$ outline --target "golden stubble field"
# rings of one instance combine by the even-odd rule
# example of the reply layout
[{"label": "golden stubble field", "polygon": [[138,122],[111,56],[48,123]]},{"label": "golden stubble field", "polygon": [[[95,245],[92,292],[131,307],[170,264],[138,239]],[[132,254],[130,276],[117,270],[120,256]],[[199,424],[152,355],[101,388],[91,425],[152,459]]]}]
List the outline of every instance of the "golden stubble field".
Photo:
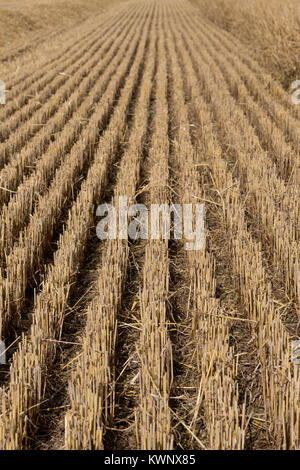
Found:
[{"label": "golden stubble field", "polygon": [[[67,2],[36,1],[8,7],[23,12],[36,2],[45,24],[31,36],[20,19],[20,35],[12,24],[13,34],[4,33],[10,44],[0,50],[0,79],[6,84],[6,104],[0,106],[0,339],[7,350],[0,366],[0,449],[235,449],[300,449],[300,366],[296,346],[299,342],[300,274],[299,256],[300,174],[300,106],[293,104],[286,80],[300,78],[288,72],[280,76],[269,61],[264,68],[257,44],[230,30],[203,10],[204,1],[172,0],[90,1],[83,16],[79,0],[73,24],[64,18]],[[96,207],[105,202],[116,206],[124,195],[132,205],[205,203],[205,248],[187,252],[184,239],[109,239],[102,241],[96,236]],[[9,2],[0,1],[0,24],[4,17]]]},{"label": "golden stubble field", "polygon": [[43,40],[53,41],[51,33],[55,33],[66,29],[90,17],[104,12],[116,4],[121,4],[124,0],[0,0],[0,54],[16,49],[21,49],[26,45],[30,44],[35,48]]}]

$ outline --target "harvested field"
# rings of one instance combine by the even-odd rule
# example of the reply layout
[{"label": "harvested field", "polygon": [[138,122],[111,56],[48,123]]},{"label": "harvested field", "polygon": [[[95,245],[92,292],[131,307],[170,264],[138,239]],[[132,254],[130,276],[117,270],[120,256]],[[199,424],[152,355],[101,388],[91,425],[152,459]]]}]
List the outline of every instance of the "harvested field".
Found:
[{"label": "harvested field", "polygon": [[36,45],[45,42],[52,42],[53,38],[61,31],[68,29],[88,18],[93,14],[99,15],[107,10],[114,4],[119,4],[124,0],[0,0],[0,54],[5,56],[22,51],[36,48]]},{"label": "harvested field", "polygon": [[[189,0],[200,11],[201,15],[242,41],[247,48],[247,53],[255,57],[260,64],[264,67],[288,89],[293,79],[298,79],[300,71],[300,6],[298,0],[248,0]],[[235,41],[231,36],[231,48]]]},{"label": "harvested field", "polygon": [[[246,45],[214,24],[190,0],[117,0],[108,6],[104,0],[96,13],[70,27],[51,29],[51,48],[45,32],[32,43],[0,52],[0,78],[6,85],[6,103],[0,106],[0,336],[5,352],[0,355],[0,450],[96,449],[101,450],[214,450],[300,449],[300,209],[300,109],[273,73],[247,54]],[[203,244],[194,244],[195,225],[190,224],[190,232],[177,230],[182,205],[188,205],[204,224]],[[151,234],[141,212],[159,206],[174,209],[173,219],[156,224],[151,212]],[[128,212],[99,226],[107,212],[121,207],[126,197]],[[190,217],[184,212],[184,230]]]}]

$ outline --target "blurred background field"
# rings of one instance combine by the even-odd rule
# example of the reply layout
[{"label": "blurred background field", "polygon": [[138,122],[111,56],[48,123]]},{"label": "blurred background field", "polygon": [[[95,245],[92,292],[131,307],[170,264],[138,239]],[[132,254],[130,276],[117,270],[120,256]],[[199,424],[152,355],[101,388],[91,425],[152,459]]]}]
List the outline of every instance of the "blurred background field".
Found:
[{"label": "blurred background field", "polygon": [[300,78],[300,0],[190,0],[193,5],[197,7],[204,16],[223,29],[231,33],[246,44],[249,48],[249,53],[255,57],[262,65],[288,89],[292,81]]},{"label": "blurred background field", "polygon": [[9,49],[20,46],[33,40],[42,34],[68,27],[87,18],[94,13],[99,13],[103,12],[121,0],[51,0],[23,0],[19,1],[13,0],[0,0],[0,54]]}]

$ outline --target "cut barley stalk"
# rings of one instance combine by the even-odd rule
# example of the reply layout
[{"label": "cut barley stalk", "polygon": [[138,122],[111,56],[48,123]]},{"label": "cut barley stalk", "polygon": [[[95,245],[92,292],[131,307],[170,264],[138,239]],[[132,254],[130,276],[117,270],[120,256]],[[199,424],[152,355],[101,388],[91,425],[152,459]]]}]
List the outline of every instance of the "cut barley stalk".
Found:
[{"label": "cut barley stalk", "polygon": [[[241,175],[241,180],[245,182],[253,197],[249,200],[256,208],[256,212],[260,218],[260,222],[263,228],[262,235],[266,247],[271,243],[274,250],[274,266],[282,270],[284,283],[287,296],[298,303],[299,295],[295,274],[299,265],[299,231],[296,227],[300,212],[299,199],[299,188],[295,186],[286,186],[277,176],[275,167],[269,160],[267,154],[261,149],[257,137],[244,115],[243,111],[239,109],[227,90],[226,83],[216,66],[206,67],[203,61],[198,61],[194,53],[193,57],[194,65],[203,84],[202,88],[207,100],[211,100],[212,93],[214,97],[212,103],[219,127],[225,142],[231,148],[231,152],[236,156]],[[205,50],[201,50],[201,55],[208,64],[214,63]],[[232,125],[233,117],[235,121],[235,133]],[[220,109],[219,102],[223,102],[222,113]],[[215,86],[218,82],[219,89]]]},{"label": "cut barley stalk", "polygon": [[[140,296],[140,310],[141,330],[139,350],[140,366],[139,376],[140,386],[140,403],[139,412],[136,416],[136,428],[139,435],[138,443],[142,450],[168,450],[173,448],[173,437],[171,431],[171,414],[169,408],[169,398],[173,371],[172,366],[172,352],[170,340],[168,334],[167,300],[169,291],[169,273],[168,240],[163,238],[163,230],[161,226],[158,240],[149,240],[146,245],[143,272],[143,286]],[[164,39],[164,31],[161,18],[159,25],[158,64],[156,79],[153,131],[149,153],[149,163],[150,171],[149,180],[150,194],[148,200],[149,204],[168,204],[168,156],[169,152],[168,135],[167,73],[166,54]]]},{"label": "cut barley stalk", "polygon": [[[3,208],[1,216],[1,238],[0,259],[5,267],[5,256],[8,256],[14,242],[17,238],[19,231],[24,227],[37,202],[45,192],[56,170],[58,165],[69,167],[69,159],[68,154],[89,125],[89,120],[92,120],[95,106],[100,105],[104,102],[102,96],[122,59],[123,52],[130,43],[129,38],[127,43],[123,41],[130,31],[126,28],[122,34],[118,34],[118,39],[110,54],[101,61],[94,67],[93,72],[84,79],[72,97],[74,105],[70,104],[59,116],[59,121],[56,117],[53,124],[56,131],[63,125],[63,129],[58,139],[51,144],[40,160],[31,160],[34,154],[30,145],[29,152],[22,153],[20,160],[16,158],[7,168],[7,172],[10,177],[5,179],[7,184],[14,187],[28,163],[35,163],[35,170],[29,178],[25,180],[7,206]],[[103,118],[102,127],[104,126],[106,117],[109,112],[109,108]],[[65,123],[66,117],[70,118],[69,122]],[[5,176],[3,170],[0,175]],[[109,103],[113,104],[112,98]],[[132,26],[130,21],[128,27]]]},{"label": "cut barley stalk", "polygon": [[[21,108],[13,117],[6,119],[5,124],[1,126],[2,141],[0,144],[0,166],[3,167],[11,158],[16,153],[22,152],[19,159],[23,158],[23,161],[30,160],[28,156],[23,157],[24,145],[26,145],[25,152],[28,148],[32,159],[37,159],[40,154],[46,150],[51,141],[51,135],[60,130],[59,127],[51,126],[51,118],[56,115],[57,111],[61,111],[61,106],[69,99],[69,95],[80,83],[87,68],[93,67],[97,62],[96,54],[105,54],[114,45],[114,30],[109,30],[108,39],[104,36],[97,36],[80,50],[65,63],[64,69],[68,72],[63,75],[57,74],[54,80],[49,77],[49,83],[46,85],[44,93],[38,95],[36,100],[32,100],[29,104]],[[10,166],[1,175],[1,181],[9,187],[8,174],[10,177]],[[65,109],[67,117],[71,109]],[[117,25],[118,33],[120,33],[119,29],[121,25]],[[122,25],[126,27],[126,20]]]},{"label": "cut barley stalk", "polygon": [[[58,170],[48,192],[40,198],[38,206],[25,229],[20,235],[18,244],[6,259],[6,268],[5,279],[2,285],[3,289],[1,323],[0,328],[1,334],[5,334],[6,329],[11,327],[20,320],[20,313],[25,297],[25,292],[28,280],[38,268],[43,258],[43,254],[49,239],[51,239],[61,210],[66,199],[72,197],[74,184],[74,180],[80,176],[86,163],[92,158],[92,152],[98,142],[98,136],[97,132],[102,126],[105,120],[111,112],[115,98],[124,80],[132,62],[137,45],[135,41],[131,41],[127,54],[118,68],[114,78],[110,80],[108,87],[102,96],[98,107],[91,117],[80,138],[72,148],[64,163]],[[17,209],[20,215],[26,201],[30,203],[35,194],[32,185],[36,185],[36,175],[35,173],[25,188],[29,193],[30,197],[25,198],[21,197]],[[116,147],[122,136],[122,128],[118,123],[117,130],[113,135],[115,140],[112,148]],[[118,64],[127,45],[126,41],[115,58],[115,63]],[[126,108],[128,102],[124,101],[120,104],[124,114],[120,119],[126,119]],[[96,92],[101,94],[103,89],[100,82]],[[110,67],[107,71],[109,78],[111,73]],[[106,84],[104,74],[102,86]],[[108,124],[110,130],[114,120]],[[108,169],[109,160],[105,161]],[[112,71],[114,71],[113,64],[111,62]],[[132,38],[129,34],[128,41]],[[20,220],[16,217],[15,221]]]},{"label": "cut barley stalk", "polygon": [[[195,404],[191,425],[193,430],[197,421],[204,393],[204,419],[206,424],[208,441],[211,448],[222,449],[231,448],[240,449],[244,448],[245,430],[244,414],[246,409],[240,410],[238,403],[238,392],[232,372],[235,368],[232,351],[228,345],[228,331],[223,320],[219,316],[213,317],[202,316],[199,312],[204,313],[214,309],[214,313],[218,313],[217,302],[214,298],[214,282],[212,264],[208,256],[203,249],[198,251],[192,251],[188,253],[188,260],[190,268],[191,302],[193,314],[191,335],[194,340],[199,376],[199,391]],[[197,199],[203,196],[196,177],[195,168],[197,161],[197,155],[191,143],[189,119],[184,97],[184,83],[176,50],[179,40],[177,18],[175,17],[171,24],[172,37],[168,42],[168,48],[172,66],[174,100],[173,105],[174,118],[177,129],[175,144],[175,157],[182,175],[181,186],[182,202],[190,201],[193,197]],[[222,365],[216,366],[216,373],[212,374],[212,364],[216,360]],[[223,389],[223,395],[217,395],[215,390]]]},{"label": "cut barley stalk", "polygon": [[[270,422],[279,448],[296,448],[299,437],[299,371],[291,364],[289,347],[290,339],[274,306],[271,287],[266,275],[259,244],[252,240],[247,228],[245,215],[241,204],[242,198],[237,186],[232,184],[234,180],[232,175],[221,158],[222,153],[216,142],[212,140],[210,144],[214,157],[211,161],[213,176],[218,188],[228,188],[223,198],[224,217],[232,238],[232,247],[233,265],[239,281],[238,286],[240,290],[242,300],[250,318],[257,322],[257,326],[253,325],[253,331],[258,345],[264,395],[265,411],[265,419]],[[199,105],[198,115],[201,116],[204,103],[198,97]],[[196,85],[195,81],[190,87],[197,100]],[[216,87],[211,86],[211,93],[216,93]],[[202,74],[206,73],[202,63]],[[213,95],[212,104],[217,96]],[[200,122],[204,121],[199,117]],[[274,374],[275,369],[278,373]]]},{"label": "cut barley stalk", "polygon": [[78,50],[86,50],[86,41],[97,37],[99,29],[105,25],[105,28],[102,32],[103,36],[120,21],[125,16],[131,12],[127,10],[120,12],[120,17],[113,15],[113,17],[104,19],[102,23],[98,24],[91,30],[89,25],[80,31],[81,37],[77,40],[73,37],[66,42],[69,44],[62,53],[45,64],[44,55],[41,56],[41,64],[37,63],[37,72],[32,74],[32,65],[27,63],[24,68],[26,72],[21,77],[14,81],[11,79],[11,75],[5,76],[1,76],[1,79],[7,84],[7,88],[10,90],[5,108],[0,110],[0,123],[9,118],[27,103],[29,98],[36,97],[44,88],[49,82],[49,72],[53,71],[52,79],[58,74],[61,69],[65,68],[67,57],[73,57]]},{"label": "cut barley stalk", "polygon": [[[117,318],[120,307],[125,281],[128,262],[128,241],[118,240],[107,240],[104,249],[102,263],[97,281],[97,292],[95,298],[88,309],[86,331],[82,353],[69,383],[69,389],[71,409],[65,416],[65,448],[70,449],[103,449],[104,445],[103,439],[106,428],[113,421],[115,414],[115,363],[117,332]],[[156,33],[154,26],[156,21],[153,17],[151,26],[149,50],[141,82],[141,86],[135,107],[134,120],[128,143],[122,159],[112,204],[116,206],[120,197],[126,194],[129,204],[134,202],[139,174],[143,144],[147,131],[147,117],[152,87],[152,81],[156,59],[155,52]]]},{"label": "cut barley stalk", "polygon": [[[136,29],[135,41],[138,41],[138,46],[132,67],[122,90],[119,102],[109,126],[99,143],[99,148],[80,193],[70,212],[67,227],[60,239],[58,251],[55,253],[54,262],[49,268],[42,290],[36,298],[33,323],[27,336],[24,336],[12,361],[7,397],[3,402],[0,426],[0,446],[4,449],[16,449],[29,446],[29,429],[37,416],[44,391],[46,368],[50,366],[55,357],[56,343],[47,340],[60,338],[64,320],[64,314],[74,276],[80,264],[85,247],[87,236],[87,229],[91,224],[94,217],[93,212],[94,204],[101,196],[103,185],[107,177],[107,166],[114,153],[126,120],[126,111],[134,90],[138,83],[139,73],[144,58],[149,26],[152,19],[151,13],[152,9],[149,5],[147,13],[146,24],[140,22]],[[136,48],[133,42],[133,50]]]},{"label": "cut barley stalk", "polygon": [[[227,32],[216,27],[216,26],[205,21],[205,29],[214,34],[214,37],[220,39],[222,43],[230,53],[234,52],[239,59],[247,68],[250,72],[249,75],[254,76],[257,81],[264,87],[265,91],[276,103],[284,108],[287,115],[294,119],[299,120],[300,116],[299,111],[293,104],[291,101],[290,93],[286,91],[278,81],[274,79],[274,77],[263,68],[249,55],[249,51],[241,41],[235,41],[232,35]],[[204,26],[203,19],[196,15],[198,23]]]}]

